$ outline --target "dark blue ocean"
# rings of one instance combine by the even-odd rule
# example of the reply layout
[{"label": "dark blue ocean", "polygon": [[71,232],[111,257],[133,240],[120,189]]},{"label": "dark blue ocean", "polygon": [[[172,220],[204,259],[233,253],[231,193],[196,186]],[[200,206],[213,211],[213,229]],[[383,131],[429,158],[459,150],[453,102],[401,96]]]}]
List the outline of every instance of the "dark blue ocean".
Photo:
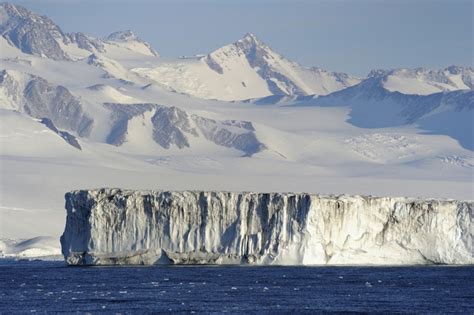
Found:
[{"label": "dark blue ocean", "polygon": [[474,266],[460,267],[439,266],[421,267],[260,267],[238,266],[182,266],[122,267],[67,267],[61,262],[22,261],[0,260],[0,313],[88,312],[93,313],[157,313],[161,312],[212,313],[295,313],[336,312],[365,312],[388,313],[394,312],[423,313],[453,313],[474,314]]}]

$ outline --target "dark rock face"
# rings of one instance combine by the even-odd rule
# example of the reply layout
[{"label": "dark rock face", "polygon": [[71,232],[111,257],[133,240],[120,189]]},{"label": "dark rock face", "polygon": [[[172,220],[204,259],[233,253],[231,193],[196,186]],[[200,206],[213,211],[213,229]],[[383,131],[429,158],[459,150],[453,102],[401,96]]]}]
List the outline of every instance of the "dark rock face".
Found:
[{"label": "dark rock face", "polygon": [[443,103],[447,105],[452,106],[454,107],[456,111],[469,110],[474,110],[474,90],[471,90],[467,91],[455,91],[448,93],[444,94]]},{"label": "dark rock face", "polygon": [[79,143],[75,137],[69,133],[64,131],[61,131],[56,128],[51,120],[47,118],[43,118],[40,122],[46,126],[61,137],[62,138],[69,144],[77,149],[82,150],[82,149]]},{"label": "dark rock face", "polygon": [[47,118],[57,127],[63,130],[74,132],[81,137],[90,135],[93,124],[93,119],[84,112],[81,102],[64,87],[51,84],[43,78],[36,76],[9,70],[4,70],[0,72],[0,84],[4,89],[8,98],[15,104],[14,110],[27,114],[32,117],[39,119]]},{"label": "dark rock face", "polygon": [[93,119],[88,116],[83,110],[81,103],[63,86],[55,86],[50,84],[45,80],[35,76],[27,85],[24,91],[25,103],[23,108],[24,112],[31,116],[40,119],[47,117],[59,128],[77,132],[80,137],[89,135],[93,125]]},{"label": "dark rock face", "polygon": [[143,115],[145,112],[150,111],[154,108],[152,104],[132,104],[128,105],[111,103],[105,103],[103,106],[111,111],[111,121],[112,127],[110,132],[107,137],[106,142],[113,145],[118,146],[122,145],[125,142],[128,130],[128,122],[133,118],[139,115]]},{"label": "dark rock face", "polygon": [[186,134],[188,134],[197,137],[198,135],[197,131],[191,127],[189,116],[186,112],[175,107],[157,107],[155,113],[151,119],[154,127],[153,132],[153,139],[164,148],[168,149],[172,143],[179,148],[189,147],[189,143]]},{"label": "dark rock face", "polygon": [[104,106],[111,111],[112,129],[106,140],[107,143],[119,146],[125,142],[128,131],[128,123],[132,118],[143,115],[147,112],[153,112],[150,121],[153,126],[153,140],[165,149],[175,146],[181,149],[190,146],[189,137],[200,137],[201,135],[206,139],[220,146],[232,148],[242,151],[248,156],[266,149],[266,146],[258,140],[255,134],[255,130],[251,122],[245,121],[228,120],[220,121],[206,118],[193,114],[189,114],[185,111],[176,107],[169,107],[156,104],[118,104],[106,103]]},{"label": "dark rock face", "polygon": [[58,60],[66,60],[70,59],[67,55],[61,48],[57,41],[64,41],[65,35],[61,30],[53,21],[46,17],[33,13],[18,5],[14,5],[7,3],[1,3],[0,10],[3,15],[7,17],[4,23],[0,27],[0,33],[6,40],[25,53],[36,55]]},{"label": "dark rock face", "polygon": [[[266,146],[258,140],[254,132],[255,130],[251,122],[245,121],[228,120],[219,122],[215,120],[201,117],[193,115],[193,118],[200,131],[201,131],[205,138],[221,146],[235,148],[244,152],[248,157],[265,149],[266,149]],[[231,132],[233,126],[239,128],[239,132]]]},{"label": "dark rock face", "polygon": [[78,32],[80,33],[71,33],[67,34],[67,38],[71,41],[70,42],[76,43],[79,48],[87,50],[93,52],[94,50],[99,52],[103,52],[105,51],[103,42],[102,41],[89,36],[83,33]]},{"label": "dark rock face", "polygon": [[222,67],[212,58],[213,57],[209,55],[205,57],[205,61],[210,68],[216,72],[220,74],[222,74],[224,73]]}]

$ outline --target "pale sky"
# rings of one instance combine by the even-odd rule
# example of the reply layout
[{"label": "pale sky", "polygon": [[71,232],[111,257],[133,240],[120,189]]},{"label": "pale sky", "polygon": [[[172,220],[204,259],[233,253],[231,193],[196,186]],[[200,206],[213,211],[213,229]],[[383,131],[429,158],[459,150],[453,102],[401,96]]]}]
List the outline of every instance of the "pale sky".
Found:
[{"label": "pale sky", "polygon": [[253,33],[277,52],[306,66],[316,66],[335,71],[364,76],[372,69],[382,68],[419,67],[439,68],[454,64],[473,67],[473,0],[338,0],[334,1],[230,0],[163,1],[131,0],[20,0],[9,2],[23,5],[29,9],[48,16],[67,32],[83,32],[94,36],[103,37],[114,31],[130,29],[149,43],[164,57],[173,57],[206,53],[240,38],[247,32]]}]

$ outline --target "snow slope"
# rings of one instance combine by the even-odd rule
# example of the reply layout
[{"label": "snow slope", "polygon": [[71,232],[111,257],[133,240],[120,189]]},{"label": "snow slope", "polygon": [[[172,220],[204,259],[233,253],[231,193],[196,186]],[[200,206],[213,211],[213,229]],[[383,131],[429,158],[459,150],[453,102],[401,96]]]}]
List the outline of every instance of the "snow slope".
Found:
[{"label": "snow slope", "polygon": [[369,74],[369,78],[377,78],[383,87],[392,92],[397,91],[406,94],[411,94],[426,95],[441,92],[459,90],[466,90],[474,88],[474,69],[470,67],[451,66],[444,69],[436,70],[431,70],[422,68],[412,69],[378,70],[374,70]]},{"label": "snow slope", "polygon": [[474,91],[469,89],[423,95],[403,94],[397,91],[393,92],[384,87],[377,78],[370,78],[357,85],[325,96],[315,97],[299,100],[289,100],[288,104],[303,106],[336,106],[347,107],[350,111],[348,122],[356,126],[364,128],[382,128],[415,124],[421,129],[434,134],[445,134],[457,140],[464,147],[470,150],[474,150],[474,135],[473,131],[474,111]]},{"label": "snow slope", "polygon": [[[133,139],[135,148],[140,149],[139,143],[149,138],[162,147],[168,149],[172,146],[179,148],[190,147],[190,137],[200,137],[212,142],[216,145],[240,150],[246,155],[251,155],[265,149],[265,145],[258,140],[255,129],[250,122],[245,121],[227,120],[220,121],[189,113],[174,106],[170,107],[151,103],[131,103],[135,98],[127,96],[111,86],[98,84],[87,88],[82,95],[86,102],[88,97],[92,97],[89,103],[100,99],[125,101],[125,103],[96,103],[95,106],[101,106],[108,114],[99,119],[91,119],[96,115],[87,112],[87,108],[82,104],[81,99],[73,96],[65,87],[52,85],[41,77],[31,75],[12,70],[5,70],[0,73],[0,99],[4,99],[3,106],[8,109],[14,109],[38,119],[47,119],[52,124],[84,137],[98,133],[94,130],[97,125],[101,126],[101,133],[105,131],[103,126],[108,124],[108,130],[104,142],[119,146]],[[138,116],[143,116],[151,111],[151,116],[141,124],[151,124],[149,133],[140,133],[141,138],[134,134],[130,138],[130,134],[137,131],[128,128],[129,122]],[[102,93],[90,93],[96,91]]]},{"label": "snow slope", "polygon": [[[235,108],[227,108],[224,112],[239,113],[236,118],[253,118],[253,123],[267,149],[248,158],[241,158],[242,154],[224,147],[196,141],[202,138],[189,137],[190,147],[181,149],[175,146],[166,149],[155,143],[151,137],[144,137],[142,132],[152,132],[151,124],[145,124],[145,130],[140,132],[141,120],[133,120],[130,124],[129,142],[119,147],[79,138],[82,151],[77,150],[39,122],[24,115],[16,113],[22,119],[11,117],[10,110],[1,115],[0,158],[1,173],[0,238],[28,238],[40,235],[59,235],[64,225],[64,191],[87,187],[117,186],[136,189],[213,189],[264,191],[311,191],[323,193],[338,193],[415,196],[472,199],[473,154],[448,137],[437,135],[424,135],[414,128],[364,129],[345,123],[348,112],[339,108],[298,107],[268,108],[256,107],[246,104],[235,104]],[[142,119],[151,119],[151,113]]]}]

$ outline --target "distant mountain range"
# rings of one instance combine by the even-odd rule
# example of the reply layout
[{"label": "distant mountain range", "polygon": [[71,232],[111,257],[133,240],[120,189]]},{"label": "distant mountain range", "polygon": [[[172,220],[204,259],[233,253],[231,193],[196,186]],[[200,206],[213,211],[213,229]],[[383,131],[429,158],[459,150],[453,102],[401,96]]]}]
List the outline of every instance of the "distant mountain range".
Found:
[{"label": "distant mountain range", "polygon": [[[293,105],[316,106],[345,106],[351,109],[348,121],[356,126],[364,128],[384,128],[415,124],[421,129],[436,133],[446,134],[458,140],[461,145],[474,151],[474,136],[473,132],[474,112],[474,91],[470,89],[457,90],[446,92],[439,92],[427,95],[405,94],[398,91],[389,91],[386,85],[386,81],[378,77],[371,77],[357,85],[325,96],[321,96],[294,102]],[[422,82],[423,85],[435,86],[437,83],[428,83]],[[448,70],[438,72],[444,75]],[[447,85],[450,83],[442,83]]]},{"label": "distant mountain range", "polygon": [[[259,105],[340,106],[351,107],[349,122],[356,126],[366,128],[381,128],[414,124],[425,130],[446,134],[456,139],[466,148],[474,150],[472,128],[474,70],[468,67],[452,66],[442,70],[412,69],[374,70],[365,78],[359,78],[343,73],[332,72],[314,67],[304,67],[275,52],[254,35],[249,33],[239,40],[205,55],[173,59],[162,59],[152,47],[129,30],[114,32],[102,40],[82,33],[65,33],[51,20],[17,5],[2,3],[0,7],[2,58],[0,78],[0,92],[1,108],[21,112],[37,119],[45,119],[56,128],[84,137],[119,146],[127,142],[128,122],[138,116],[147,118],[145,124],[150,124],[153,140],[167,150],[170,146],[183,148],[191,146],[188,137],[201,137],[218,145],[237,149],[249,156],[268,147],[260,141],[251,122],[228,119],[215,119],[187,112],[168,101],[168,106],[160,104],[174,95],[186,96],[190,99],[210,99],[226,101],[240,101]],[[80,78],[69,75],[62,81],[56,72],[65,72],[82,77],[89,83],[86,88]],[[439,118],[449,116],[449,120],[438,126]]]},{"label": "distant mountain range", "polygon": [[98,39],[82,33],[65,33],[51,20],[47,17],[36,14],[19,5],[14,5],[7,3],[2,3],[0,9],[2,17],[2,23],[0,27],[0,31],[2,35],[8,43],[16,47],[24,53],[49,58],[56,60],[75,60],[86,56],[92,53],[101,53],[106,54],[114,50],[127,50],[145,55],[158,56],[148,43],[140,39],[130,31],[125,31],[115,32],[111,34],[105,39]]},{"label": "distant mountain range", "polygon": [[268,95],[324,95],[359,83],[361,79],[342,73],[336,73],[317,68],[307,68],[287,59],[275,52],[252,34],[246,34],[242,39],[218,49],[208,55],[163,64],[153,68],[142,68],[134,69],[135,72],[154,80],[176,91],[199,97],[224,100],[237,100]]}]

